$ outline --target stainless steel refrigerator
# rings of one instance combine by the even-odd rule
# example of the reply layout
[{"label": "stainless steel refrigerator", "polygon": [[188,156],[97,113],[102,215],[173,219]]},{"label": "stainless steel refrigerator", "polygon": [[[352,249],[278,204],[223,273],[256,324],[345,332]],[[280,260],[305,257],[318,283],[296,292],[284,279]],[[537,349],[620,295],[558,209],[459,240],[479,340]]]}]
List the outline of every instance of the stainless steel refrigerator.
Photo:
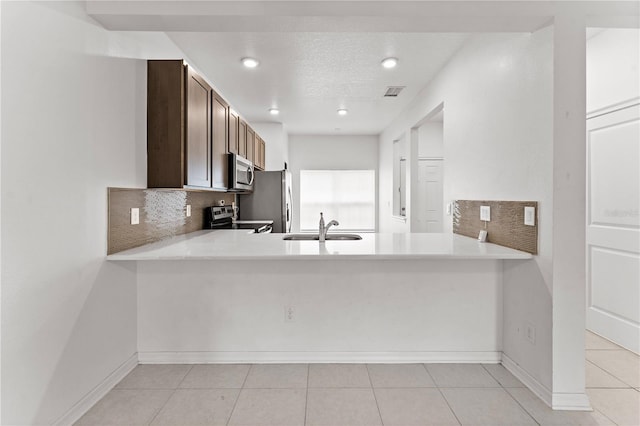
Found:
[{"label": "stainless steel refrigerator", "polygon": [[280,171],[255,171],[255,175],[253,185],[253,192],[249,194],[242,194],[238,195],[239,218],[242,220],[273,220],[273,233],[288,233],[291,231],[292,211],[292,193],[291,184],[292,180],[291,173],[287,170]]}]

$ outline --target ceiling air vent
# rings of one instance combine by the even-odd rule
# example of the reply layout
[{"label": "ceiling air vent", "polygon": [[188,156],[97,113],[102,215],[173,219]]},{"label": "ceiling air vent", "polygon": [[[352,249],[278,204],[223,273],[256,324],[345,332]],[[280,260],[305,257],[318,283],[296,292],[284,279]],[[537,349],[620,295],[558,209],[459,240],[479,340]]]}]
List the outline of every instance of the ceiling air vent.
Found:
[{"label": "ceiling air vent", "polygon": [[388,87],[384,95],[384,97],[397,97],[400,93],[405,87],[406,86],[392,86]]}]

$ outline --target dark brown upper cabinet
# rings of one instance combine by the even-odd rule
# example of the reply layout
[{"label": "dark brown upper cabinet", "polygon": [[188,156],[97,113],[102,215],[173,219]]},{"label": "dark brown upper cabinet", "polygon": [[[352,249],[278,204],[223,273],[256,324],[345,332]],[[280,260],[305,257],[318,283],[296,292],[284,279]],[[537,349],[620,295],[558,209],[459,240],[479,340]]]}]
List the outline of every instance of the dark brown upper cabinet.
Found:
[{"label": "dark brown upper cabinet", "polygon": [[255,132],[251,127],[247,126],[246,147],[246,158],[250,161],[255,163],[255,157],[254,159],[255,149]]},{"label": "dark brown upper cabinet", "polygon": [[246,142],[247,138],[247,127],[246,123],[241,118],[239,122],[238,143],[238,154],[243,157],[247,158],[247,146]]},{"label": "dark brown upper cabinet", "polygon": [[147,97],[147,186],[151,188],[172,188],[183,187],[185,183],[185,167],[184,154],[185,150],[186,118],[185,110],[186,92],[185,66],[182,61],[168,60],[154,60],[148,62]]},{"label": "dark brown upper cabinet", "polygon": [[180,60],[149,60],[148,64],[147,101],[147,186],[151,188],[180,188],[189,187],[203,189],[225,190],[227,186],[227,168],[226,157],[228,133],[228,106],[212,89],[206,81]]},{"label": "dark brown upper cabinet", "polygon": [[225,189],[228,188],[228,170],[227,151],[228,129],[228,118],[229,106],[214,92],[212,92],[212,166],[213,188]]},{"label": "dark brown upper cabinet", "polygon": [[212,108],[212,89],[204,80],[191,69],[187,67],[187,102],[186,115],[187,119],[186,136],[186,186],[211,188],[213,183],[212,174],[212,128],[211,124]]},{"label": "dark brown upper cabinet", "polygon": [[227,149],[229,153],[239,154],[239,125],[240,119],[238,115],[231,109],[229,109],[228,114],[228,145]]},{"label": "dark brown upper cabinet", "polygon": [[254,160],[255,167],[264,171],[265,167],[265,143],[263,139],[256,133],[255,139]]}]

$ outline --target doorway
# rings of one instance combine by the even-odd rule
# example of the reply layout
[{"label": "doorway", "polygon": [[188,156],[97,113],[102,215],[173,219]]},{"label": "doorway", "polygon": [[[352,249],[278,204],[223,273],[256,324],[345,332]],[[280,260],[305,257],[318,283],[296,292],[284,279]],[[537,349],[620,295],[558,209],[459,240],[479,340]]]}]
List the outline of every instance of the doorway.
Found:
[{"label": "doorway", "polygon": [[442,233],[444,228],[444,211],[443,188],[444,164],[444,111],[443,104],[441,104],[412,129],[417,145],[414,151],[417,156],[416,160],[415,189],[412,194],[415,198],[412,209],[411,232],[420,233]]},{"label": "doorway", "polygon": [[640,217],[638,211],[640,203],[640,103],[590,118],[587,122],[587,228],[586,232],[587,252],[587,311],[586,316],[587,328],[635,352],[640,352],[640,233]]},{"label": "doorway", "polygon": [[591,331],[635,352],[640,353],[640,83],[637,76],[640,65],[640,30],[624,28],[589,28],[587,32],[587,96],[586,145],[587,154],[586,221],[586,328]]}]

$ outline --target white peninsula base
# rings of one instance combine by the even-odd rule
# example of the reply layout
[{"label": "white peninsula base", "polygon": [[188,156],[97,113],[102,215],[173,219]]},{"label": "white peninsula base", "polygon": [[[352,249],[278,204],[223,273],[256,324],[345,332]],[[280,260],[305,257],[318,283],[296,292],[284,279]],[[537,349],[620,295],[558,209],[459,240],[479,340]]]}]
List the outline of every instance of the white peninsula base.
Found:
[{"label": "white peninsula base", "polygon": [[386,362],[473,362],[496,363],[501,361],[503,321],[502,286],[503,262],[531,259],[529,254],[451,234],[364,234],[361,241],[282,241],[282,234],[247,234],[241,231],[202,231],[109,256],[114,261],[137,260],[138,310],[138,355],[141,363]]},{"label": "white peninsula base", "polygon": [[337,362],[500,362],[502,337],[502,260],[347,261],[343,260],[281,261],[189,261],[138,262],[138,348],[140,363]]}]

